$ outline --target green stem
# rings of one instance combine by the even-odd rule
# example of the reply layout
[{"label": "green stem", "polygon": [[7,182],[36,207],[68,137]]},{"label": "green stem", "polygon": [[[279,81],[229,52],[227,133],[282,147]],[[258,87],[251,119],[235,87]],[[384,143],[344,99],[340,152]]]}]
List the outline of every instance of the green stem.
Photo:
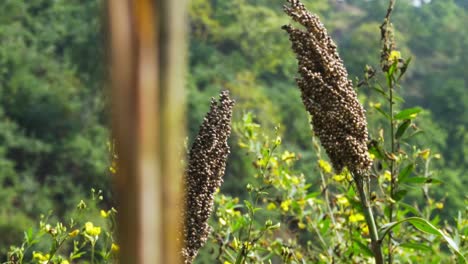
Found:
[{"label": "green stem", "polygon": [[[383,68],[384,72],[387,74],[389,93],[390,114],[390,118],[391,150],[392,158],[390,161],[390,172],[391,176],[390,191],[390,195],[391,199],[389,207],[389,222],[393,222],[394,206],[394,198],[397,187],[396,175],[395,170],[395,162],[393,158],[395,151],[395,143],[394,126],[395,124],[393,108],[394,103],[393,98],[394,83],[395,81],[392,73],[391,75],[389,69]],[[384,21],[381,27],[382,32],[384,32],[382,41],[384,42],[384,45],[388,45],[388,41],[391,41],[391,39],[387,39],[389,36],[390,19],[396,0],[389,0],[389,3]],[[392,247],[392,235],[393,234],[389,233],[388,244],[388,264],[393,264]],[[392,48],[390,44],[390,46],[386,48]]]},{"label": "green stem", "polygon": [[67,237],[62,240],[63,241],[57,242],[56,247],[54,250],[49,253],[50,255],[50,256],[46,264],[50,264],[52,260],[56,253],[67,239]]},{"label": "green stem", "polygon": [[94,264],[94,255],[95,251],[94,253],[95,249],[95,243],[92,243],[91,252],[91,264]]},{"label": "green stem", "polygon": [[368,225],[371,242],[372,251],[373,251],[376,264],[384,264],[383,256],[381,248],[381,242],[379,239],[376,223],[373,214],[368,198],[366,194],[364,178],[362,175],[356,175],[355,179],[356,185],[359,195],[360,200],[365,218],[367,225]]},{"label": "green stem", "polygon": [[[395,152],[395,146],[394,125],[394,114],[393,109],[394,111],[393,104],[394,106],[393,97],[393,92],[394,88],[393,81],[393,76],[390,76],[391,81],[390,82],[389,93],[390,115],[390,125],[391,147],[391,154],[393,155]],[[389,222],[393,222],[394,204],[394,199],[396,187],[396,183],[395,162],[393,158],[390,161],[390,173],[391,177],[390,190],[390,196],[392,200],[390,203],[389,212]],[[389,233],[388,240],[388,264],[392,264],[393,260],[392,251],[392,233]]]}]

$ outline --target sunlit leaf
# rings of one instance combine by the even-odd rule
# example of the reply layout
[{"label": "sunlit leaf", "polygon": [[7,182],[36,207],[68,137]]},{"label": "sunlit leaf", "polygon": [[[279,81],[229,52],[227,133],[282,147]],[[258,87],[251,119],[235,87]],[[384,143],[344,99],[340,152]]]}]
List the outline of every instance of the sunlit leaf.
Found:
[{"label": "sunlit leaf", "polygon": [[418,243],[414,243],[408,242],[407,243],[403,243],[398,246],[405,248],[420,250],[423,251],[433,251],[432,248],[426,245]]},{"label": "sunlit leaf", "polygon": [[419,107],[413,107],[415,108],[411,108],[405,109],[401,111],[394,116],[394,119],[398,120],[413,119],[417,116],[417,114],[421,112],[423,109]]}]

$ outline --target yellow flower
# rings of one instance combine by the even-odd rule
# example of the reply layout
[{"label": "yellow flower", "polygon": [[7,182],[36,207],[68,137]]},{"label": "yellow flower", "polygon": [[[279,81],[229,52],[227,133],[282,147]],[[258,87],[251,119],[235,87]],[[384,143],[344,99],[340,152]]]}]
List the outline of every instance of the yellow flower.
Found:
[{"label": "yellow flower", "polygon": [[366,236],[370,235],[369,234],[369,229],[366,223],[363,223],[361,226],[361,230],[363,235]]},{"label": "yellow flower", "polygon": [[391,181],[391,176],[392,176],[390,171],[386,170],[384,173],[384,175],[383,175],[385,180],[390,181]]},{"label": "yellow flower", "polygon": [[435,207],[438,209],[443,209],[444,208],[444,204],[441,202],[437,202],[436,204],[435,202]]},{"label": "yellow flower", "polygon": [[306,228],[306,224],[302,223],[304,222],[300,222],[299,221],[298,226],[300,229],[305,229]]},{"label": "yellow flower", "polygon": [[288,200],[283,201],[280,206],[281,207],[283,211],[287,212],[289,209],[290,203],[291,205],[291,200],[288,199]]},{"label": "yellow flower", "polygon": [[117,244],[112,243],[111,246],[111,251],[115,253],[119,252],[120,248]]},{"label": "yellow flower", "polygon": [[69,261],[65,260],[63,260],[59,263],[62,264],[69,264]]},{"label": "yellow flower", "polygon": [[48,254],[43,255],[41,252],[37,252],[33,251],[33,259],[35,259],[39,261],[48,261],[50,257],[50,255]]},{"label": "yellow flower", "polygon": [[278,162],[276,158],[277,157],[272,157],[271,159],[270,157],[269,163],[271,168],[276,169],[278,168]]},{"label": "yellow flower", "polygon": [[294,185],[298,185],[300,183],[300,179],[298,177],[294,176],[292,178],[291,176],[291,181]]},{"label": "yellow flower", "polygon": [[293,160],[294,160],[296,156],[295,153],[292,153],[288,151],[286,151],[282,154],[281,158],[283,162],[284,161],[289,165],[292,161]]},{"label": "yellow flower", "polygon": [[337,195],[337,201],[336,199],[337,204],[344,206],[348,206],[350,204],[348,198],[343,195]]},{"label": "yellow flower", "polygon": [[326,161],[321,159],[317,162],[319,163],[319,167],[326,173],[331,173],[332,169],[331,165]]},{"label": "yellow flower", "polygon": [[77,236],[80,232],[78,229],[77,229],[73,230],[73,231],[69,233],[69,236],[72,238]]},{"label": "yellow flower", "polygon": [[391,51],[391,52],[388,58],[389,60],[389,61],[393,62],[398,61],[401,57],[401,53],[398,51],[395,50]]},{"label": "yellow flower", "polygon": [[302,260],[303,256],[301,252],[300,251],[296,251],[295,254],[295,255],[298,260]]},{"label": "yellow flower", "polygon": [[363,216],[361,213],[357,213],[355,214],[351,214],[349,217],[349,221],[352,223],[363,221],[365,220],[364,214]]},{"label": "yellow flower", "polygon": [[340,182],[346,179],[346,176],[342,174],[337,174],[333,176],[332,179],[338,182]]},{"label": "yellow flower", "polygon": [[381,107],[381,103],[373,103],[372,106],[377,109],[380,109]]},{"label": "yellow flower", "polygon": [[233,242],[232,240],[231,245],[234,249],[238,249],[239,245],[238,240],[234,237]]},{"label": "yellow flower", "polygon": [[351,175],[347,169],[346,166],[341,173],[333,176],[332,179],[338,182],[344,181],[346,179],[350,181],[352,180],[352,176]]},{"label": "yellow flower", "polygon": [[101,217],[106,218],[109,216],[109,212],[107,212],[104,210],[100,210],[100,213]]},{"label": "yellow flower", "polygon": [[85,224],[85,232],[89,235],[94,236],[98,236],[101,232],[101,228],[99,227],[95,227],[92,222],[88,222],[86,223]]},{"label": "yellow flower", "polygon": [[430,153],[430,149],[427,149],[420,151],[419,154],[423,159],[427,160],[429,157]]},{"label": "yellow flower", "polygon": [[273,210],[277,208],[275,204],[276,203],[270,202],[267,206],[267,210]]}]

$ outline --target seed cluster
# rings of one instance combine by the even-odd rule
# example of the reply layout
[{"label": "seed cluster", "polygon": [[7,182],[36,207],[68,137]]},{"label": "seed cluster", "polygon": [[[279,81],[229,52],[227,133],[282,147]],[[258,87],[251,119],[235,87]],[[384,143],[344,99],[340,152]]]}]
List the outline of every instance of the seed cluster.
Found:
[{"label": "seed cluster", "polygon": [[227,158],[230,151],[227,142],[231,132],[231,125],[232,109],[234,105],[234,101],[230,99],[228,91],[222,91],[218,102],[213,98],[211,102],[210,110],[205,117],[202,125],[189,153],[188,167],[185,174],[185,209],[183,214],[184,224],[184,246],[182,250],[182,256],[184,263],[188,264],[193,262],[199,250],[205,243],[211,230],[207,222],[213,210],[214,196],[216,191],[222,183]]},{"label": "seed cluster", "polygon": [[301,76],[295,80],[301,92],[303,102],[307,111],[311,114],[314,133],[318,136],[330,159],[335,170],[339,173],[346,167],[354,174],[361,175],[371,167],[371,161],[368,154],[367,142],[368,138],[367,125],[365,111],[358,101],[357,97],[342,61],[337,52],[337,47],[316,15],[310,13],[299,0],[288,0],[289,4],[284,7],[284,12],[307,29],[301,30],[288,25],[282,27],[287,31],[298,62],[298,72]]}]

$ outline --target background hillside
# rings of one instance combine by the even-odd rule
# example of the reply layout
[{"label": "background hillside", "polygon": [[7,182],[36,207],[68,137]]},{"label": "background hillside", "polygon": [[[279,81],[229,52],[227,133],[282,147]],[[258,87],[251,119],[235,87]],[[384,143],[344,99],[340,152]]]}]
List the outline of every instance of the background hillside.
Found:
[{"label": "background hillside", "polygon": [[[110,184],[109,134],[107,114],[105,36],[102,14],[102,0],[62,1],[41,0],[27,1],[5,0],[0,2],[0,187],[0,253],[5,253],[7,245],[21,241],[23,231],[34,224],[39,215],[52,210],[60,217],[66,216],[74,205],[93,188],[102,189],[107,197],[111,197]],[[295,84],[296,61],[286,34],[280,28],[289,21],[282,11],[283,0],[191,0],[190,7],[189,73],[187,79],[189,139],[193,138],[209,105],[209,98],[218,94],[221,89],[229,89],[237,101],[233,122],[240,119],[243,112],[250,111],[256,115],[257,121],[272,134],[278,123],[285,147],[301,154],[299,166],[313,186],[318,182],[308,119]],[[468,67],[468,27],[468,7],[465,0],[435,0],[418,5],[402,0],[397,5],[393,20],[399,49],[404,57],[412,57],[414,66],[407,75],[400,92],[407,106],[419,105],[425,109],[420,125],[425,132],[414,141],[442,155],[432,165],[443,184],[437,189],[439,198],[446,196],[445,215],[448,219],[463,207],[464,187],[468,182]],[[319,15],[337,43],[352,79],[362,78],[366,64],[377,68],[379,61],[379,26],[386,9],[387,1],[348,0],[344,1],[310,0],[305,2],[308,8]],[[251,158],[242,154],[232,138],[233,144],[223,191],[239,196],[252,174]],[[361,101],[368,109],[377,102],[373,92],[364,88],[358,91]],[[383,122],[373,110],[368,110],[372,138],[376,136]],[[421,197],[413,196],[415,202]]]}]

